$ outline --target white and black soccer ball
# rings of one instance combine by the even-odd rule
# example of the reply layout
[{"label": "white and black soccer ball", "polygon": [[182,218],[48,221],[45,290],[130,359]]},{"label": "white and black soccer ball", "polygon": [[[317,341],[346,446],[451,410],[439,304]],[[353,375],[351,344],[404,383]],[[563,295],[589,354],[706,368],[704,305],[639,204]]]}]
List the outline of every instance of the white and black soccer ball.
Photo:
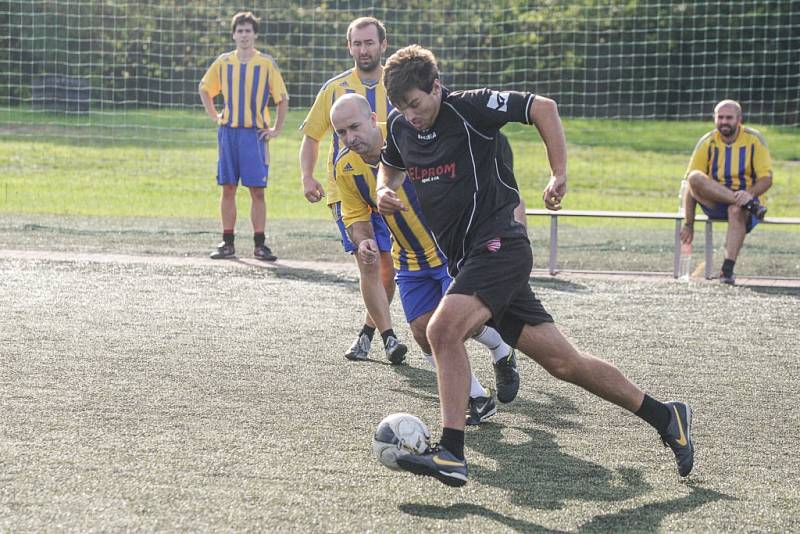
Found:
[{"label": "white and black soccer ball", "polygon": [[384,418],[378,425],[373,438],[372,448],[374,457],[383,465],[394,470],[398,470],[397,458],[404,455],[425,453],[430,444],[430,433],[426,425],[417,417],[407,413],[395,413]]}]

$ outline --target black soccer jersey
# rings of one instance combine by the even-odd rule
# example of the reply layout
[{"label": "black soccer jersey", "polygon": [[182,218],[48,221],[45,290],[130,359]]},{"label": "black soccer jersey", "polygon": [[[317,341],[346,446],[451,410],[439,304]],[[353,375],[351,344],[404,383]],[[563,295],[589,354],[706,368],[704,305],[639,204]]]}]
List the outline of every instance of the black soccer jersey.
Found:
[{"label": "black soccer jersey", "polygon": [[534,94],[509,91],[478,90],[450,92],[443,88],[441,106],[433,128],[419,132],[396,109],[389,115],[387,140],[381,158],[384,164],[404,171],[414,185],[424,215],[440,247],[447,256],[451,275],[456,275],[469,251],[496,238],[526,236],[525,228],[513,219],[513,210],[519,202],[518,193],[499,168],[496,139],[500,127],[509,122],[529,123],[529,111],[534,99]]}]

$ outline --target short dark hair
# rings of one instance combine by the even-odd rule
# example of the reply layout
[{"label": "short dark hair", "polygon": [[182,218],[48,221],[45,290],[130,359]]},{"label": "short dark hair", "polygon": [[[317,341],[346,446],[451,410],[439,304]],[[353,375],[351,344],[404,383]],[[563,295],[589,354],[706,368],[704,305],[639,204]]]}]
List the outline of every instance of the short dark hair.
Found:
[{"label": "short dark hair", "polygon": [[386,31],[382,22],[373,17],[361,17],[352,21],[348,27],[346,35],[348,45],[350,42],[351,34],[354,29],[361,29],[370,25],[375,25],[378,33],[379,42],[383,42],[386,38]]},{"label": "short dark hair", "polygon": [[232,19],[231,26],[231,33],[235,33],[237,26],[248,23],[252,24],[253,29],[254,33],[258,34],[258,24],[259,20],[250,10],[245,12],[239,12],[234,15]]},{"label": "short dark hair", "polygon": [[413,89],[418,89],[428,94],[432,91],[435,80],[439,78],[439,71],[435,56],[431,51],[419,45],[415,44],[400,49],[388,58],[384,67],[384,83],[389,99],[396,105],[404,100],[406,94]]}]

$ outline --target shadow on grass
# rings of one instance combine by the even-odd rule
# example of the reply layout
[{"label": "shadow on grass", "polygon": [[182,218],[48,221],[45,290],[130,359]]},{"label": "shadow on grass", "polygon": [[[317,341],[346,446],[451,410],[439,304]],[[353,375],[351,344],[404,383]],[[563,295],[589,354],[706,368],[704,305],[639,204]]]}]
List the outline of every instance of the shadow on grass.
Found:
[{"label": "shadow on grass", "polygon": [[[477,453],[477,460],[470,464],[471,479],[485,485],[497,487],[508,493],[508,501],[516,505],[541,510],[561,510],[574,501],[595,502],[620,502],[639,497],[652,491],[641,469],[623,468],[613,470],[562,452],[554,434],[540,427],[581,429],[581,425],[568,417],[580,414],[575,404],[566,397],[548,394],[543,402],[519,398],[510,404],[498,406],[498,415],[478,429],[468,429],[467,444],[471,454]],[[690,511],[710,502],[731,497],[697,486],[690,486],[692,492],[686,496],[595,517],[579,528],[579,532],[635,530],[655,530],[667,515]],[[541,525],[501,514],[485,507],[468,504],[458,504],[446,507],[412,504],[402,504],[400,510],[411,515],[446,520],[478,515],[491,519],[506,527],[525,532],[556,532]],[[405,387],[395,388],[394,392],[436,402],[438,397],[435,370],[405,366],[392,366],[393,370],[405,380]],[[509,426],[501,424],[503,413],[512,413],[529,418],[533,426]],[[480,464],[480,455],[490,459],[496,464],[489,468]]]},{"label": "shadow on grass", "polygon": [[748,285],[747,289],[754,293],[758,293],[771,296],[774,295],[796,297],[800,297],[800,287],[788,287],[766,286]]},{"label": "shadow on grass", "polygon": [[575,293],[587,291],[587,286],[550,276],[541,277],[539,276],[531,276],[529,279],[529,283],[534,291],[534,292],[539,288],[545,288],[563,292]]},{"label": "shadow on grass", "polygon": [[[653,531],[658,529],[661,522],[668,516],[673,514],[690,512],[712,502],[731,499],[731,497],[702,487],[694,486],[688,495],[656,503],[652,503],[606,515],[598,516],[579,527],[575,532],[616,532],[636,530],[641,531]],[[567,532],[562,530],[547,528],[538,524],[504,515],[482,506],[469,503],[460,503],[448,506],[443,506],[412,504],[403,504],[398,507],[403,512],[413,516],[445,521],[463,519],[472,515],[490,519],[508,528],[523,532]]]},{"label": "shadow on grass", "polygon": [[358,277],[341,274],[333,273],[312,269],[282,266],[274,266],[267,271],[269,275],[284,280],[300,281],[331,286],[336,286],[354,293],[359,292],[359,282]]}]

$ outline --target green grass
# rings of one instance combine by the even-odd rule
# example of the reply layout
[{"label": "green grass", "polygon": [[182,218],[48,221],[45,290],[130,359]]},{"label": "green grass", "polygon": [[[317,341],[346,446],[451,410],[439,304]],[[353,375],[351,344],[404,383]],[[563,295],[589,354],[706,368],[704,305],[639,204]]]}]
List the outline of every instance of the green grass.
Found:
[{"label": "green grass", "polygon": [[[162,111],[96,112],[86,115],[43,114],[38,112],[0,109],[0,212],[93,215],[98,216],[217,217],[219,191],[215,183],[216,140],[214,128],[200,111]],[[678,185],[696,140],[712,127],[710,122],[639,121],[564,119],[569,148],[569,192],[565,206],[574,209],[670,211],[676,210]],[[268,201],[269,217],[289,219],[324,219],[330,216],[322,206],[307,204],[300,191],[298,156],[301,135],[298,129],[306,111],[294,110],[289,113],[284,134],[271,145],[272,162]],[[800,203],[800,128],[756,126],[766,134],[774,159],[775,183],[767,197],[771,216],[797,216]],[[518,180],[529,208],[541,206],[539,195],[549,176],[543,147],[534,129],[514,124],[506,128],[513,146]],[[246,214],[249,207],[247,191],[240,191],[240,212]],[[318,165],[318,179],[324,176],[322,165]]]}]

